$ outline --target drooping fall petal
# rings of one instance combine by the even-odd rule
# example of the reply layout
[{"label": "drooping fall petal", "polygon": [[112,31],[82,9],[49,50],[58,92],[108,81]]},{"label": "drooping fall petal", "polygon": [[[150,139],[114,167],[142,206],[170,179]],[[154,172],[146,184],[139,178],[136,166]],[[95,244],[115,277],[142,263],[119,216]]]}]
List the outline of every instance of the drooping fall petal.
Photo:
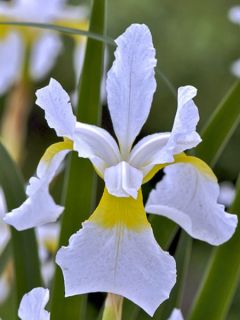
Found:
[{"label": "drooping fall petal", "polygon": [[165,175],[162,181],[157,184],[156,189],[152,191],[146,204],[146,210],[147,212],[165,216],[177,223],[194,238],[202,240],[214,245],[220,245],[229,239],[234,233],[237,223],[237,216],[232,214],[225,213],[224,206],[217,202],[219,195],[219,188],[216,177],[208,166],[201,160],[197,158],[184,156],[182,164],[181,162],[170,165],[164,169]]},{"label": "drooping fall petal", "polygon": [[58,252],[56,259],[57,263],[62,269],[64,276],[66,296],[98,291],[115,293],[125,297],[131,300],[145,310],[148,314],[152,315],[161,302],[168,298],[171,290],[175,283],[176,273],[175,261],[171,256],[160,248],[154,238],[152,230],[147,220],[143,205],[141,191],[139,191],[137,200],[130,198],[120,198],[112,196],[106,190],[99,205],[89,220],[83,223],[83,228],[71,237],[67,247],[62,247]]}]

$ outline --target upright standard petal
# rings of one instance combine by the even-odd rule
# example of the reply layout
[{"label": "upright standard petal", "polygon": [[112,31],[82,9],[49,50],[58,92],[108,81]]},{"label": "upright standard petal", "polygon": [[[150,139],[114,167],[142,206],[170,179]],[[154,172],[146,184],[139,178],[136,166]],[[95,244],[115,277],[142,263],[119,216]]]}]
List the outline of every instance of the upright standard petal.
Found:
[{"label": "upright standard petal", "polygon": [[[23,46],[22,41],[18,33],[10,32],[5,38],[0,40],[0,73],[1,71],[0,80],[0,95],[5,93],[14,82],[17,81],[21,71],[21,66],[23,58]],[[11,57],[11,60],[8,58]]]},{"label": "upright standard petal", "polygon": [[138,194],[138,191],[141,187],[142,182],[143,178],[143,175],[141,171],[133,167],[126,162],[122,161],[115,166],[110,167],[105,170],[104,175],[104,180],[109,193],[112,195],[119,197],[128,197],[130,196],[136,199]]},{"label": "upright standard petal", "polygon": [[193,100],[197,93],[197,89],[192,86],[186,86],[178,88],[178,105],[176,114],[171,134],[168,141],[162,150],[162,153],[168,155],[168,162],[174,161],[174,155],[178,154],[186,150],[194,147],[200,143],[201,139],[199,135],[196,131],[196,127],[199,120],[199,115],[198,110]]},{"label": "upright standard petal", "polygon": [[196,131],[196,126],[199,119],[198,110],[192,99],[196,94],[197,90],[191,86],[187,86],[178,88],[178,107],[171,133],[159,133],[150,135],[144,138],[137,143],[132,150],[130,155],[129,162],[134,166],[142,170],[145,176],[156,165],[170,163],[174,161],[174,156],[197,145],[202,140]]},{"label": "upright standard petal", "polygon": [[167,319],[170,320],[184,320],[183,316],[180,310],[178,309],[174,309],[171,314],[169,318]]},{"label": "upright standard petal", "polygon": [[31,66],[30,70],[32,79],[39,80],[43,78],[53,67],[60,52],[62,48],[61,38],[56,33],[50,32],[44,32],[37,40],[34,44],[31,55]]},{"label": "upright standard petal", "polygon": [[70,238],[69,246],[61,248],[58,252],[56,260],[62,269],[64,275],[65,287],[65,295],[69,296],[99,291],[115,293],[125,297],[131,300],[145,310],[148,314],[152,315],[161,302],[167,299],[171,290],[175,283],[176,275],[175,261],[169,254],[161,250],[154,238],[151,228],[147,220],[142,201],[142,196],[140,190],[137,201],[131,198],[120,198],[112,196],[105,190],[103,197],[98,207],[89,220],[83,223],[83,228],[77,233]]},{"label": "upright standard petal", "polygon": [[140,131],[148,116],[150,109],[154,92],[156,88],[156,83],[154,75],[154,68],[156,64],[155,54],[155,50],[152,43],[152,39],[150,31],[145,25],[133,24],[116,40],[118,47],[115,53],[115,60],[112,67],[108,73],[106,85],[107,87],[107,94],[108,104],[115,132],[119,142],[122,153],[127,158],[133,142]]},{"label": "upright standard petal", "polygon": [[63,212],[64,208],[56,204],[49,192],[49,185],[51,181],[56,174],[59,167],[67,154],[72,148],[72,143],[68,140],[63,142],[57,143],[49,147],[41,159],[37,169],[36,177],[32,177],[29,181],[26,191],[28,197],[24,203],[20,207],[13,210],[5,215],[4,220],[7,223],[13,226],[18,230],[23,230],[42,225],[48,223],[56,221],[60,214]]},{"label": "upright standard petal", "polygon": [[194,238],[202,240],[214,245],[219,245],[227,241],[234,233],[237,223],[237,216],[224,211],[224,206],[216,202],[219,195],[219,188],[216,177],[208,166],[201,160],[197,158],[184,156],[183,163],[172,164],[165,168],[165,177],[157,184],[156,189],[152,191],[146,204],[146,210],[147,212],[165,216],[177,223]]},{"label": "upright standard petal", "polygon": [[39,287],[33,289],[29,292],[24,295],[20,303],[20,304],[18,312],[18,317],[22,320],[49,320],[50,318],[50,314],[44,309],[49,299],[49,291],[50,290]]},{"label": "upright standard petal", "polygon": [[55,79],[51,79],[48,86],[41,89],[37,90],[36,95],[37,97],[36,104],[40,106],[44,110],[46,119],[48,123],[49,127],[54,129],[59,137],[67,137],[72,140],[74,134],[76,123],[76,118],[73,114],[69,96],[59,83]]}]

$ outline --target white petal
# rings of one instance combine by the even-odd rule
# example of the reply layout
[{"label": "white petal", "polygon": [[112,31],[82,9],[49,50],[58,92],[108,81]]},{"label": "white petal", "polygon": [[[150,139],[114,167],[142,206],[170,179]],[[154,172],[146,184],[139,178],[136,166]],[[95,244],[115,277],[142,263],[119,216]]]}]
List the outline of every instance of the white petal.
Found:
[{"label": "white petal", "polygon": [[232,7],[229,11],[228,16],[230,20],[234,23],[240,24],[240,6],[236,6]]},{"label": "white petal", "polygon": [[62,10],[55,11],[54,14],[55,19],[59,20],[63,20],[67,22],[69,20],[74,20],[77,22],[78,22],[85,19],[86,21],[88,14],[89,10],[86,6],[80,5],[81,6],[71,5],[67,5],[62,8]]},{"label": "white petal", "polygon": [[48,22],[52,21],[54,17],[56,12],[63,9],[63,5],[65,1],[61,0],[50,0],[52,1],[46,0],[16,0],[9,5],[0,5],[0,14],[9,18],[26,21],[41,22]]},{"label": "white petal", "polygon": [[48,188],[51,181],[56,174],[59,167],[70,149],[66,150],[54,150],[54,146],[62,143],[57,143],[59,144],[52,145],[47,151],[45,155],[48,153],[52,157],[49,159],[45,159],[46,156],[42,158],[38,166],[37,170],[36,177],[32,177],[29,181],[26,191],[28,197],[23,203],[20,207],[13,210],[5,215],[4,220],[7,223],[13,226],[18,230],[23,230],[41,225],[52,222],[55,222],[64,209],[63,207],[56,204],[53,199],[49,192]]},{"label": "white petal", "polygon": [[[76,83],[78,83],[82,70],[84,60],[86,45],[86,41],[81,41],[79,42],[78,42],[74,50],[74,70],[76,78]],[[76,92],[77,94],[79,93],[77,92]],[[78,87],[77,90],[78,92]]]},{"label": "white petal", "polygon": [[233,202],[236,193],[234,185],[230,182],[226,181],[220,183],[220,193],[218,198],[218,202],[224,205],[225,206],[230,207]]},{"label": "white petal", "polygon": [[197,89],[191,86],[185,86],[178,89],[178,103],[177,112],[175,117],[173,126],[171,134],[169,140],[164,148],[170,155],[174,155],[182,152],[186,150],[194,147],[201,142],[201,138],[196,131],[196,126],[199,120],[198,110],[195,104],[192,99],[197,95]]},{"label": "white petal", "polygon": [[178,107],[173,126],[172,133],[159,133],[150,135],[142,139],[136,144],[131,152],[129,162],[134,166],[142,170],[145,176],[151,169],[154,165],[159,164],[174,162],[174,155],[178,154],[197,145],[202,140],[196,131],[196,126],[199,119],[198,111],[192,99],[196,94],[196,88],[189,86],[180,87],[178,91]]},{"label": "white petal", "polygon": [[152,315],[160,304],[169,297],[169,294],[175,282],[176,272],[174,259],[167,253],[161,250],[154,238],[151,227],[139,232],[132,231],[119,226],[112,228],[103,228],[92,222],[85,222],[82,229],[70,238],[69,246],[61,248],[58,252],[56,260],[63,270],[65,285],[65,295],[69,296],[91,292],[98,292],[98,291],[115,293],[125,297],[137,304],[149,314]]},{"label": "white petal", "polygon": [[44,32],[37,40],[32,49],[31,60],[30,65],[31,63],[31,77],[35,80],[39,80],[43,78],[53,67],[60,52],[62,48],[61,38],[55,33],[48,32]]},{"label": "white petal", "polygon": [[155,133],[157,134],[152,134],[145,137],[138,142],[133,148],[130,154],[129,163],[135,167],[138,168],[146,175],[155,164],[170,162],[171,159],[167,153],[166,153],[164,148],[168,141],[171,133]]},{"label": "white petal", "polygon": [[69,96],[59,83],[54,79],[50,79],[49,85],[39,90],[37,90],[36,95],[37,97],[36,104],[40,106],[45,112],[45,116],[48,123],[49,127],[54,129],[57,135],[61,137],[67,137],[71,139],[74,133],[75,129],[76,122],[76,118],[73,114]]},{"label": "white petal", "polygon": [[49,254],[55,254],[55,252],[57,248],[60,229],[60,227],[59,223],[50,223],[52,224],[47,224],[43,226],[36,228],[37,242],[38,240],[39,255],[41,262],[44,263],[49,259]]},{"label": "white petal", "polygon": [[[2,219],[7,211],[7,208],[4,194],[2,189],[0,186],[0,255],[4,249],[10,238],[10,233],[8,225],[7,226],[5,222],[4,223]],[[0,300],[1,302],[1,298],[0,296]],[[1,293],[1,289],[0,291]]]},{"label": "white petal", "polygon": [[184,320],[183,316],[180,310],[178,309],[174,309],[171,314],[169,318],[167,319],[170,320]]},{"label": "white petal", "polygon": [[148,116],[150,109],[154,92],[156,88],[156,83],[154,75],[154,68],[156,64],[155,54],[155,50],[152,43],[152,39],[150,31],[145,25],[133,24],[116,40],[118,47],[115,53],[116,58],[111,69],[108,73],[107,80],[107,92],[108,104],[115,132],[120,144],[122,153],[126,156],[130,150],[133,142],[140,131]]},{"label": "white petal", "polygon": [[4,193],[1,187],[0,188],[0,218],[2,218],[6,212],[7,211],[7,207]]},{"label": "white petal", "polygon": [[[0,44],[0,68],[1,72],[0,79],[0,95],[5,93],[14,82],[18,80],[19,75],[21,71],[21,66],[23,58],[23,46],[22,41],[18,33],[10,32],[5,39],[1,39]],[[11,57],[11,59],[8,58]]]},{"label": "white petal", "polygon": [[49,290],[47,289],[42,288],[38,287],[40,288],[35,288],[33,289],[29,292],[24,295],[21,301],[18,312],[18,315],[21,320],[49,320],[50,318],[50,314],[44,309],[49,299]]},{"label": "white petal", "polygon": [[41,272],[43,280],[43,283],[48,286],[49,285],[51,285],[53,280],[56,264],[55,266],[55,261],[51,260],[48,259],[48,260],[44,262],[41,266]]},{"label": "white petal", "polygon": [[147,212],[165,216],[174,221],[179,225],[194,238],[202,240],[214,245],[220,245],[229,239],[234,232],[237,224],[237,216],[224,211],[224,206],[217,203],[219,192],[219,187],[216,178],[201,171],[196,166],[189,163],[176,163],[165,168],[166,176],[157,184],[156,189],[151,192],[146,205]]},{"label": "white petal", "polygon": [[232,74],[237,77],[240,78],[240,59],[237,59],[237,60],[233,62],[230,69]]},{"label": "white petal", "polygon": [[131,166],[127,162],[123,161],[115,166],[110,167],[105,170],[104,176],[104,180],[109,193],[118,197],[128,197],[130,196],[136,199],[137,195],[142,183],[143,176],[142,172]]},{"label": "white petal", "polygon": [[85,158],[89,158],[100,172],[103,176],[103,172],[106,167],[117,164],[120,160],[120,156],[119,149],[116,142],[110,134],[105,130],[96,126],[77,122],[76,128],[73,139],[74,141],[74,149],[78,152],[79,156]]}]

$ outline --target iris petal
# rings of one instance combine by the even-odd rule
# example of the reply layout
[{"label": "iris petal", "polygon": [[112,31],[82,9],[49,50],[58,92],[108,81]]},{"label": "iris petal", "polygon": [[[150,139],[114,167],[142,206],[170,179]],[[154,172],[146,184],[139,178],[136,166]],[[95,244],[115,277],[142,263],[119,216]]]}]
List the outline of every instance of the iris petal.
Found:
[{"label": "iris petal", "polygon": [[156,83],[154,75],[154,68],[156,64],[155,54],[155,50],[153,46],[151,34],[147,26],[138,24],[132,24],[116,41],[118,46],[115,55],[115,60],[112,67],[108,73],[107,78],[107,94],[108,104],[115,132],[118,139],[122,154],[126,157],[130,151],[133,142],[140,131],[148,116],[150,109],[154,92],[156,88]]},{"label": "iris petal", "polygon": [[5,215],[4,220],[7,224],[14,226],[18,230],[23,230],[56,221],[59,216],[63,211],[63,207],[56,204],[49,193],[49,185],[51,181],[56,174],[58,169],[65,157],[72,148],[72,141],[65,141],[63,142],[57,143],[49,147],[41,159],[37,169],[37,176],[30,178],[26,191],[28,197],[24,203],[20,207],[13,210]]},{"label": "iris petal", "polygon": [[194,157],[180,156],[177,163],[170,165],[164,169],[165,177],[157,184],[156,189],[152,191],[146,204],[146,210],[147,212],[165,216],[174,221],[179,225],[194,238],[202,240],[214,245],[220,245],[229,239],[234,233],[237,223],[237,216],[226,212],[223,205],[216,202],[219,196],[219,188],[216,177],[206,163],[199,159]]},{"label": "iris petal", "polygon": [[44,309],[49,299],[49,290],[47,289],[42,288],[38,287],[40,288],[35,288],[33,289],[29,292],[24,295],[21,301],[18,312],[18,315],[21,320],[49,320],[50,318],[50,314],[45,310]]},{"label": "iris petal", "polygon": [[175,282],[176,274],[175,261],[171,256],[160,248],[154,238],[152,230],[147,220],[142,201],[142,196],[140,190],[137,200],[130,198],[120,198],[109,195],[105,189],[103,197],[99,205],[89,220],[83,223],[83,228],[70,238],[68,247],[62,247],[58,252],[56,260],[63,272],[65,284],[65,292],[66,296],[98,291],[115,293],[125,297],[131,300],[145,310],[149,314],[152,316],[159,304],[169,297],[169,294]]}]

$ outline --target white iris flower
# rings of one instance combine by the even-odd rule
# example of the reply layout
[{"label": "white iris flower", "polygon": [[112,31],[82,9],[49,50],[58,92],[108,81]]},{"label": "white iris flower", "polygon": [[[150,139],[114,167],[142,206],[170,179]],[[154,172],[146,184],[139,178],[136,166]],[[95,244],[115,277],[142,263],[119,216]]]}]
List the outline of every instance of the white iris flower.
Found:
[{"label": "white iris flower", "polygon": [[22,320],[50,320],[50,314],[45,309],[46,304],[48,303],[49,297],[49,291],[50,290],[39,287],[33,289],[29,292],[24,295],[20,303],[19,309],[18,312],[18,317]]},{"label": "white iris flower", "polygon": [[195,128],[199,119],[198,110],[192,99],[196,96],[196,89],[191,86],[179,87],[178,92],[177,111],[171,132],[151,134],[132,146],[148,116],[156,86],[154,71],[156,65],[155,52],[150,31],[145,25],[133,24],[116,40],[117,48],[113,65],[107,76],[107,93],[108,105],[118,143],[108,132],[101,128],[78,122],[73,114],[69,97],[58,82],[52,79],[47,87],[37,91],[37,103],[45,112],[46,119],[50,127],[55,129],[57,135],[65,140],[49,147],[38,165],[36,176],[31,178],[26,191],[28,198],[22,205],[5,216],[5,221],[19,230],[30,228],[56,220],[65,209],[54,202],[48,191],[49,185],[62,161],[71,150],[77,151],[79,156],[90,160],[100,177],[104,179],[106,188],[97,208],[79,231],[70,238],[69,245],[59,249],[56,260],[64,274],[66,296],[99,291],[115,293],[131,300],[143,308],[149,315],[153,315],[159,304],[169,297],[170,292],[176,281],[176,268],[174,259],[160,248],[153,236],[152,229],[147,219],[142,199],[141,185],[150,180],[157,171],[165,167],[165,177],[150,195],[146,207],[148,212],[168,217],[177,223],[193,237],[217,245],[226,241],[233,235],[237,222],[237,217],[225,212],[223,206],[217,203],[219,189],[216,178],[211,169],[201,159],[186,156],[183,151],[196,146],[201,140]]},{"label": "white iris flower", "polygon": [[[5,93],[14,82],[18,80],[26,70],[24,68],[25,59],[29,60],[29,71],[30,75],[33,80],[40,80],[45,77],[47,73],[51,70],[62,48],[62,43],[60,37],[57,33],[49,31],[42,31],[35,29],[29,29],[6,25],[1,27],[0,34],[0,68],[1,72],[0,79],[0,94]],[[86,17],[86,11],[83,7],[69,6],[65,5],[66,0],[46,0],[42,1],[36,0],[16,0],[9,2],[0,1],[0,21],[20,21],[62,24],[68,26],[87,29],[87,24],[84,20]],[[80,36],[76,38],[79,53],[79,47],[83,51],[84,42]],[[9,59],[11,56],[11,62]]]}]

